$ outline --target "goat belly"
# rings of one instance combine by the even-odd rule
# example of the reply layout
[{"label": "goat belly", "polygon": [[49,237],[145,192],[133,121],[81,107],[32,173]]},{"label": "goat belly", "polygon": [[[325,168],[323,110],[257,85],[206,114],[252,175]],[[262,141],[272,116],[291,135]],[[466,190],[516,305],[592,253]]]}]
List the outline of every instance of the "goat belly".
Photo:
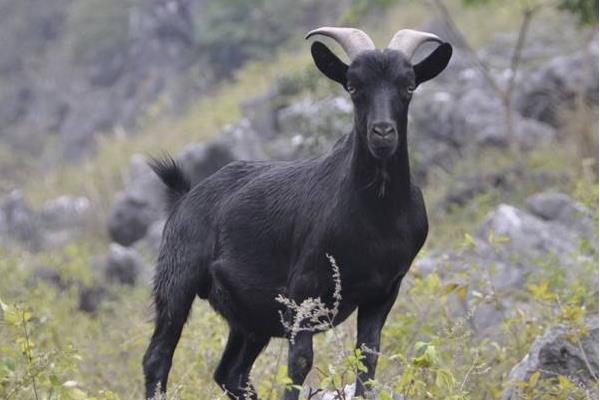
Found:
[{"label": "goat belly", "polygon": [[226,263],[217,260],[211,269],[211,276],[212,284],[208,301],[214,309],[226,319],[229,324],[246,332],[251,332],[265,336],[280,336],[284,334],[275,297],[284,290],[279,288],[274,275],[267,276],[250,272],[255,268],[248,268],[248,264],[243,268],[236,268],[232,262]]}]

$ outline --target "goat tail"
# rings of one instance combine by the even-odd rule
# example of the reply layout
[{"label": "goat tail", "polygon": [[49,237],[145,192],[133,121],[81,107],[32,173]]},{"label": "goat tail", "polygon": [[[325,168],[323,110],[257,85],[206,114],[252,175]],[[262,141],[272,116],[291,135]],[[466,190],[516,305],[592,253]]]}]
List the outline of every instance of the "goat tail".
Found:
[{"label": "goat tail", "polygon": [[161,158],[151,158],[148,164],[153,171],[167,187],[167,206],[169,211],[173,210],[175,206],[182,197],[190,191],[191,187],[191,182],[184,172],[181,166],[170,155],[166,155]]}]

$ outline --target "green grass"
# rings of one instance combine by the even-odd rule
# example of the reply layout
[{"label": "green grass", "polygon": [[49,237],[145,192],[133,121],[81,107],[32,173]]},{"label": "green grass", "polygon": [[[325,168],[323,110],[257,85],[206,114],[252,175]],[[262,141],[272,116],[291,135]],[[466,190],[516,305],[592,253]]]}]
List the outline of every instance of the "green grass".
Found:
[{"label": "green grass", "polygon": [[[599,312],[591,275],[597,274],[597,248],[589,242],[586,252],[592,251],[596,258],[583,259],[575,269],[575,280],[565,279],[562,266],[551,258],[539,260],[526,288],[503,294],[526,304],[518,313],[507,310],[496,338],[478,337],[470,327],[468,313],[456,316],[450,307],[472,288],[463,286],[467,276],[458,272],[445,275],[443,280],[436,273],[424,276],[414,268],[405,279],[400,295],[383,332],[382,357],[377,378],[381,389],[412,394],[414,399],[499,399],[508,372],[525,354],[534,338],[548,327],[560,322],[571,324],[574,335],[584,335],[583,317]],[[36,374],[37,390],[45,394],[63,392],[62,398],[134,399],[143,396],[141,358],[152,329],[149,290],[146,284],[135,288],[115,286],[110,288],[109,298],[95,316],[77,312],[77,283],[62,293],[49,284],[31,281],[32,270],[39,265],[55,268],[74,282],[92,283],[95,274],[90,268],[96,248],[84,242],[33,256],[27,253],[7,254],[0,258],[0,297],[10,312],[17,307],[30,313],[25,325],[33,342],[29,351],[32,361],[23,353],[24,331],[22,323],[10,321],[5,310],[0,316],[0,355],[0,398],[15,390],[19,392],[11,398],[32,398],[31,370]],[[205,302],[197,301],[176,353],[170,383],[171,393],[182,399],[201,398],[218,398],[221,394],[211,378],[226,340],[226,324]],[[469,245],[465,234],[471,234],[486,213],[500,202],[519,205],[526,196],[542,189],[533,181],[522,180],[508,193],[487,193],[448,214],[433,211],[428,250],[444,248],[459,249]],[[307,382],[313,385],[339,386],[353,381],[353,366],[359,365],[352,353],[355,320],[354,316],[332,332],[319,335],[315,343],[315,366]],[[523,155],[522,160],[531,173],[554,170],[563,173],[547,187],[571,192],[576,199],[591,207],[597,219],[598,184],[581,174],[573,153],[565,152],[559,158],[553,146]],[[263,399],[276,399],[285,387],[286,344],[275,339],[260,357],[253,371],[254,380]],[[510,164],[510,156],[501,152],[480,154],[490,167]],[[570,380],[552,386],[575,399],[586,399]],[[477,309],[499,294],[483,292],[481,297],[469,298],[465,309]],[[433,181],[426,191],[427,200],[435,201],[438,181]],[[480,157],[464,160],[458,169],[482,165]],[[541,380],[527,390],[541,390],[547,381]],[[555,299],[559,299],[562,309],[557,309]]]},{"label": "green grass", "polygon": [[[91,284],[98,273],[93,268],[96,255],[104,253],[108,239],[103,232],[105,220],[115,192],[122,187],[132,154],[156,154],[162,151],[176,152],[187,143],[211,139],[227,124],[236,122],[241,116],[240,103],[267,90],[275,79],[292,79],[321,96],[333,87],[322,78],[316,85],[306,78],[313,70],[306,42],[296,39],[287,44],[275,58],[246,65],[231,82],[225,82],[192,105],[180,118],[163,118],[160,100],[148,113],[139,132],[127,137],[106,136],[99,140],[97,154],[81,165],[65,165],[54,171],[33,176],[25,187],[26,196],[36,205],[64,193],[89,196],[97,215],[97,229],[65,248],[38,253],[16,252],[0,254],[0,298],[3,310],[0,314],[0,399],[35,399],[34,388],[43,399],[138,399],[143,397],[141,359],[152,330],[149,286],[143,285],[134,288],[114,286],[109,289],[109,297],[95,316],[78,311],[78,283]],[[423,277],[416,268],[409,273],[383,333],[383,346],[378,375],[379,389],[408,393],[410,399],[499,399],[507,373],[525,354],[532,340],[547,327],[563,321],[571,324],[575,337],[582,335],[582,316],[597,314],[598,305],[591,275],[597,276],[597,249],[594,242],[586,245],[596,252],[596,260],[582,260],[573,281],[564,280],[560,272],[565,268],[551,259],[541,260],[529,283],[537,284],[509,294],[528,303],[518,313],[507,313],[496,339],[478,338],[470,328],[468,315],[457,316],[450,314],[450,303],[461,301],[467,288],[458,284],[466,279],[459,273],[440,278],[436,273]],[[433,171],[425,192],[431,223],[430,235],[424,253],[435,250],[464,248],[469,245],[467,238],[490,210],[502,202],[520,206],[528,195],[547,189],[563,190],[586,204],[598,215],[598,176],[590,174],[574,143],[567,139],[562,143],[539,147],[523,155],[493,148],[461,159],[452,173]],[[204,301],[196,303],[175,355],[170,382],[171,394],[183,399],[200,398],[224,398],[211,379],[226,340],[226,324]],[[355,320],[353,316],[333,332],[317,336],[315,347],[315,367],[307,382],[338,387],[353,380],[353,368],[360,365],[360,358],[352,353]],[[464,206],[445,212],[437,206],[457,177],[473,170],[483,174],[513,165],[519,157],[527,173],[552,172],[550,181],[542,186],[538,180],[528,177],[516,180],[510,190],[491,189]],[[286,344],[276,339],[259,358],[252,375],[262,399],[277,399],[285,385]],[[517,23],[513,9],[504,8],[491,16],[486,8],[461,10],[456,18],[476,46],[487,41],[496,30],[512,30]],[[404,1],[371,24],[374,40],[382,46],[399,27],[418,27],[429,16],[423,2]],[[33,270],[40,266],[55,268],[73,282],[64,292],[46,283],[32,281]],[[554,385],[561,391],[555,398],[586,398],[567,380]],[[466,305],[471,308],[482,306],[483,299],[474,298]],[[449,2],[452,11],[458,11],[459,0]],[[541,384],[529,383],[533,394]],[[562,309],[549,299],[561,299]],[[480,29],[483,19],[487,29]]]}]

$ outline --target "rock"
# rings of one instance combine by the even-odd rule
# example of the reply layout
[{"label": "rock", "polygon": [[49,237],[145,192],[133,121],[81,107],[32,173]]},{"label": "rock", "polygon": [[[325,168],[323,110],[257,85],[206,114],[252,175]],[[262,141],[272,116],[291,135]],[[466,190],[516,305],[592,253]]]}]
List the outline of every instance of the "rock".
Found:
[{"label": "rock", "polygon": [[532,195],[526,199],[526,204],[528,208],[532,213],[541,218],[548,221],[555,221],[571,228],[576,228],[588,234],[593,231],[592,227],[591,212],[583,205],[574,201],[571,197],[563,193],[553,192],[546,192]]},{"label": "rock", "polygon": [[108,297],[108,293],[107,289],[103,286],[96,284],[90,286],[81,286],[79,290],[79,310],[92,314],[96,313],[101,303]]},{"label": "rock", "polygon": [[115,282],[128,285],[132,285],[136,284],[139,275],[145,268],[144,263],[139,254],[133,249],[124,247],[116,243],[112,243],[109,249],[109,253],[106,259],[103,270],[105,278],[109,282]]},{"label": "rock", "polygon": [[230,162],[236,160],[230,149],[221,143],[213,142],[208,143],[192,143],[185,146],[182,151],[178,154],[177,158],[181,163],[186,173],[194,183],[198,183]]},{"label": "rock", "polygon": [[164,185],[148,166],[144,157],[136,154],[132,159],[129,177],[125,189],[117,194],[108,219],[108,228],[111,239],[122,245],[129,246],[145,236],[148,228],[153,222],[161,218],[164,210]]},{"label": "rock", "polygon": [[578,244],[578,236],[572,231],[560,225],[542,220],[527,212],[506,204],[501,204],[487,216],[478,231],[478,236],[484,239],[488,237],[491,231],[499,240],[509,240],[504,244],[503,250],[514,255],[530,259],[553,254],[566,259],[570,252],[576,249]]},{"label": "rock", "polygon": [[148,253],[155,258],[158,254],[162,238],[162,234],[165,222],[162,218],[161,220],[154,222],[149,228],[144,238],[136,243],[136,249],[143,253]]},{"label": "rock", "polygon": [[[127,181],[124,189],[116,195],[115,200],[108,219],[108,228],[111,240],[128,247],[144,237],[151,225],[165,217],[165,203],[164,198],[165,186],[149,167],[146,158],[140,155],[133,155]],[[244,159],[256,160],[266,158],[259,140],[247,120],[242,120],[238,124],[225,127],[222,134],[216,140],[206,143],[192,143],[185,146],[179,154],[175,157],[191,180],[193,185],[201,181],[232,161]]]},{"label": "rock", "polygon": [[350,132],[352,128],[352,104],[347,97],[333,96],[324,99],[318,100],[309,97],[305,97],[289,106],[282,109],[278,112],[278,128],[285,138],[271,147],[271,153],[275,153],[276,158],[286,159],[303,158],[322,154],[328,151],[331,147],[341,136]]},{"label": "rock", "polygon": [[560,126],[560,111],[573,107],[576,96],[581,93],[590,104],[598,104],[598,45],[597,40],[589,52],[582,52],[568,56],[560,57],[554,59],[544,66],[530,73],[526,79],[522,79],[517,88],[515,104],[518,111],[525,117],[535,119],[556,127]]},{"label": "rock", "polygon": [[115,242],[124,245],[130,245],[144,237],[150,224],[157,218],[159,211],[152,207],[146,199],[139,199],[127,192],[118,193],[108,221],[108,228],[110,236]]},{"label": "rock", "polygon": [[44,239],[40,229],[39,220],[34,212],[25,201],[23,194],[19,189],[14,189],[7,196],[0,200],[0,214],[2,215],[0,227],[4,231],[0,231],[0,235],[5,236],[3,241],[7,244],[16,241],[24,244],[30,249],[36,251],[41,249],[44,245]]},{"label": "rock", "polygon": [[444,210],[449,210],[454,206],[463,206],[480,194],[484,193],[492,188],[501,188],[504,190],[510,190],[513,180],[523,172],[521,165],[517,165],[497,172],[482,175],[480,174],[460,177],[457,181],[450,184],[449,188],[440,205]]},{"label": "rock", "polygon": [[[539,265],[540,260],[557,260],[557,268],[563,268],[567,280],[581,277],[580,260],[594,256],[582,252],[579,245],[582,238],[591,238],[590,234],[576,228],[586,216],[578,213],[574,214],[575,219],[568,225],[552,220],[546,220],[523,210],[502,203],[489,213],[483,221],[469,246],[464,249],[440,254],[431,253],[416,260],[414,272],[422,276],[436,272],[444,282],[450,277],[454,282],[468,287],[466,298],[460,302],[450,298],[449,311],[456,317],[467,318],[468,310],[464,306],[473,303],[478,305],[468,317],[478,337],[495,337],[498,331],[496,326],[513,312],[518,304],[523,304],[517,295],[524,288],[528,277]],[[535,195],[534,200],[546,198],[541,195]],[[558,196],[564,203],[566,199],[562,196]],[[597,275],[589,279],[597,279]],[[553,213],[558,216],[562,213]]]},{"label": "rock", "polygon": [[250,121],[246,118],[242,118],[238,123],[225,126],[223,130],[215,140],[219,145],[229,149],[232,155],[234,160],[264,160],[268,158],[264,148],[265,144],[265,138],[261,133],[256,131]]},{"label": "rock", "polygon": [[40,211],[40,218],[43,228],[49,230],[66,230],[80,228],[90,216],[90,201],[84,197],[62,196],[46,202],[42,207]]},{"label": "rock", "polygon": [[278,124],[277,118],[279,106],[278,105],[279,98],[278,97],[279,91],[277,87],[273,87],[265,93],[245,101],[241,105],[243,111],[243,115],[250,121],[250,125],[253,130],[259,134],[261,138],[268,140],[274,138],[277,132]]},{"label": "rock", "polygon": [[516,400],[521,398],[519,392],[518,383],[528,381],[532,374],[539,371],[541,377],[565,376],[579,384],[586,385],[597,380],[599,370],[598,365],[598,341],[599,337],[598,320],[596,319],[589,324],[589,332],[581,339],[581,348],[568,337],[571,330],[568,326],[560,325],[549,328],[544,334],[536,339],[527,355],[513,368],[508,377],[509,388],[503,394],[502,400]]},{"label": "rock", "polygon": [[[339,398],[338,393],[333,391],[323,391],[310,398],[317,400],[338,400]],[[344,390],[344,398],[350,399],[353,398],[355,391],[355,383],[350,385],[345,385]],[[314,392],[315,389],[310,389]]]}]

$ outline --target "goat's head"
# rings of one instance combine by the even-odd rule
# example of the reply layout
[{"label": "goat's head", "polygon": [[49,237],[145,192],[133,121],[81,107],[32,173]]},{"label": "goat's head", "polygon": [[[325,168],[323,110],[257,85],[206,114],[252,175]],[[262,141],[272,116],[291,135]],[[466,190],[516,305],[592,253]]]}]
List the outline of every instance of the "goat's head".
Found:
[{"label": "goat's head", "polygon": [[[339,83],[348,91],[354,104],[355,114],[355,127],[360,141],[365,144],[373,157],[383,160],[393,155],[401,142],[406,139],[407,112],[412,93],[419,84],[435,77],[446,67],[452,54],[452,47],[434,34],[406,29],[396,33],[385,50],[378,50],[366,33],[358,29],[324,27],[309,32],[306,38],[316,35],[328,36],[338,42],[352,61],[348,66],[321,42],[314,42],[311,48],[312,55],[318,69],[329,78]],[[423,60],[413,65],[410,60],[416,51],[424,42],[436,42],[440,46]]]}]

